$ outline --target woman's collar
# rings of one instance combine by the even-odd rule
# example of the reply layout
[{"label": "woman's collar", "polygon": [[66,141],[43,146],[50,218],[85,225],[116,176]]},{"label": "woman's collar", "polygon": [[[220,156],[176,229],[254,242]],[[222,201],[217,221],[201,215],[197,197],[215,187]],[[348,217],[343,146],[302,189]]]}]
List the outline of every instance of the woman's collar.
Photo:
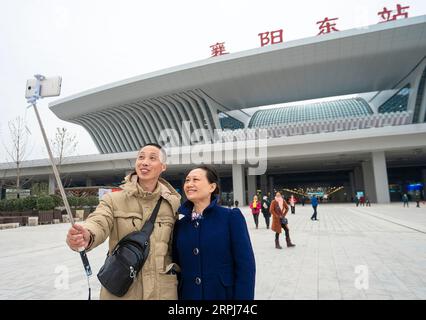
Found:
[{"label": "woman's collar", "polygon": [[[191,216],[193,211],[194,204],[190,200],[186,200],[181,206],[178,211],[179,211],[179,213],[184,215],[187,216]],[[214,198],[207,207],[203,210],[203,214],[208,213],[213,207],[217,205],[218,200],[218,196],[215,196]]]}]

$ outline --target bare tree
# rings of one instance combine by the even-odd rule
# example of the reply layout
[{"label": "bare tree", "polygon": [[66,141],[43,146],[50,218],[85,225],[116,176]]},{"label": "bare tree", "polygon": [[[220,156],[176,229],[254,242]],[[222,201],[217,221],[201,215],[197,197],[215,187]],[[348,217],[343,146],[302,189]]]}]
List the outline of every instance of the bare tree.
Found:
[{"label": "bare tree", "polygon": [[[63,163],[64,158],[72,155],[75,153],[78,143],[76,139],[76,135],[69,132],[68,129],[63,127],[61,128],[57,127],[54,139],[52,139],[50,143],[52,147],[52,151],[54,156],[56,160],[56,164],[59,172],[60,172],[60,167]],[[68,184],[64,180],[64,185]],[[66,180],[66,177],[63,178]]]},{"label": "bare tree", "polygon": [[78,142],[76,139],[76,135],[69,132],[68,129],[63,127],[61,128],[58,127],[55,134],[55,138],[51,140],[52,151],[57,161],[58,168],[62,163],[64,157],[70,156],[75,153]]},{"label": "bare tree", "polygon": [[19,194],[21,183],[20,179],[21,177],[21,164],[27,156],[28,139],[29,131],[23,118],[22,117],[18,117],[8,122],[9,132],[12,144],[11,147],[4,146],[10,160],[16,165],[16,187],[19,198]]}]

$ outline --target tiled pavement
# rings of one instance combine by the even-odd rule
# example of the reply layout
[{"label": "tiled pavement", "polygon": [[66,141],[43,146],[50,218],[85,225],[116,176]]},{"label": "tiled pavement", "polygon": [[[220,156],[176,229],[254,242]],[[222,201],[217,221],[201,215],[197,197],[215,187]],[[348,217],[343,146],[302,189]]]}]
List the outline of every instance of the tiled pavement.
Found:
[{"label": "tiled pavement", "polygon": [[[350,204],[323,204],[318,207],[318,221],[310,221],[312,207],[297,206],[295,215],[288,215],[292,241],[297,245],[293,248],[286,248],[281,237],[282,251],[274,248],[274,232],[267,230],[261,215],[259,229],[255,229],[253,220],[247,207],[242,208],[247,221],[256,258],[257,273],[256,280],[256,299],[277,299],[281,300],[310,299],[426,299],[426,206],[417,209],[413,203],[408,209],[399,204],[377,205],[370,207],[356,207]],[[61,224],[0,230],[0,299],[87,299],[87,284],[79,256],[67,248],[64,241],[69,225]],[[88,254],[94,274],[91,278],[93,298],[98,298],[100,286],[95,276],[103,262],[107,248],[106,243]]]}]

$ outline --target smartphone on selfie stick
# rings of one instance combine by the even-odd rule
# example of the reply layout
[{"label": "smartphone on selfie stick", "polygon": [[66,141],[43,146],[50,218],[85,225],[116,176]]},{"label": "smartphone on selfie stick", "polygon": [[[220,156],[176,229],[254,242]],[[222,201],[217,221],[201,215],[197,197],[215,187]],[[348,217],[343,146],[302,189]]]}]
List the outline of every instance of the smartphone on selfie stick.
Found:
[{"label": "smartphone on selfie stick", "polygon": [[[39,114],[37,108],[36,102],[43,97],[51,97],[60,95],[62,79],[60,76],[47,78],[42,75],[36,74],[34,79],[27,80],[25,97],[27,98],[27,102],[33,106],[42,134],[56,180],[57,185],[59,188],[71,225],[75,223],[60,177],[59,173],[55,164],[48,140]],[[88,282],[89,290],[89,301],[91,298],[91,291],[89,278],[92,274],[91,268],[84,248],[79,248],[79,252],[83,263]]]}]

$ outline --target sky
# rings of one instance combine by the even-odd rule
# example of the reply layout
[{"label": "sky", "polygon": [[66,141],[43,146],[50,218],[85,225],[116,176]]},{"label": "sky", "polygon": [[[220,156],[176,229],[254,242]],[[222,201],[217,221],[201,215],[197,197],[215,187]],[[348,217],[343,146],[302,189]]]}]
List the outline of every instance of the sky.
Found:
[{"label": "sky", "polygon": [[[284,42],[315,36],[319,31],[317,23],[326,17],[338,18],[336,28],[342,30],[365,27],[379,22],[378,12],[385,8],[395,11],[397,4],[410,7],[407,11],[410,18],[426,14],[426,0],[379,0],[337,1],[219,0],[212,1],[198,0],[159,0],[155,1],[129,0],[114,1],[106,0],[0,0],[0,109],[0,163],[10,161],[5,150],[11,147],[8,123],[19,117],[24,117],[29,134],[25,160],[47,158],[47,154],[33,108],[27,108],[25,97],[25,82],[36,74],[62,77],[61,98],[93,88],[139,75],[209,58],[211,54],[210,45],[223,41],[227,52],[233,53],[261,47],[258,33],[283,29]],[[49,109],[47,104],[59,98],[41,99],[37,105],[49,139],[54,139],[56,128],[64,126],[79,142],[74,156],[99,153],[90,136],[82,127],[60,120]]]}]

